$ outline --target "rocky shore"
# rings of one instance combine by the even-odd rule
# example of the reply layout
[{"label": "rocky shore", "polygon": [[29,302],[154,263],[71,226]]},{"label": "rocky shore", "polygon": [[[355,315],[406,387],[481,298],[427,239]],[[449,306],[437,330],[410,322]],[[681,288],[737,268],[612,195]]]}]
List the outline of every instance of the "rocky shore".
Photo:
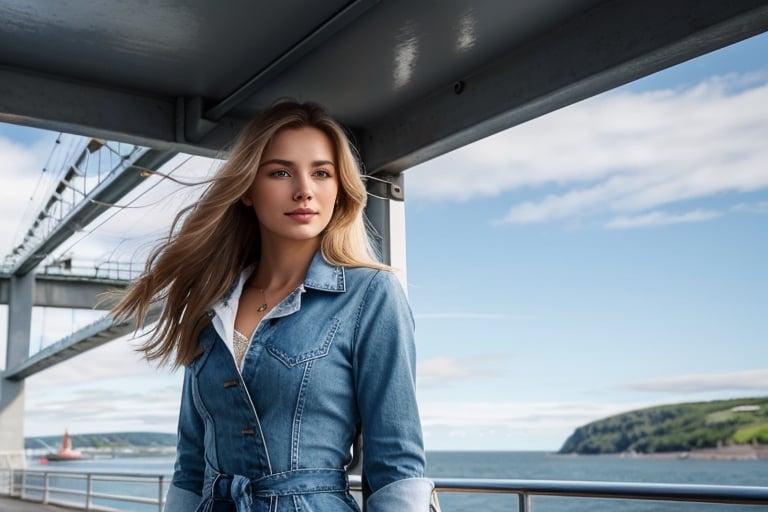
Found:
[{"label": "rocky shore", "polygon": [[687,452],[687,457],[683,456],[685,458],[700,460],[745,460],[768,459],[768,445],[730,445],[716,448],[706,449],[698,449]]},{"label": "rocky shore", "polygon": [[667,452],[646,454],[642,453],[630,452],[621,454],[622,457],[630,457],[660,459],[680,459],[703,460],[747,460],[768,459],[768,445],[730,445],[720,447],[699,449],[683,452]]}]

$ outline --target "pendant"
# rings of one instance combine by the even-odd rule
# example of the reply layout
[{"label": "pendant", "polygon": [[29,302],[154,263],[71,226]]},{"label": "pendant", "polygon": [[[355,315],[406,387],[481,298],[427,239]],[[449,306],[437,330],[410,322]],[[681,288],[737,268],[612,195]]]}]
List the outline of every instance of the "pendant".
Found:
[{"label": "pendant", "polygon": [[262,312],[266,311],[268,307],[267,303],[263,303],[257,310],[257,312]]}]

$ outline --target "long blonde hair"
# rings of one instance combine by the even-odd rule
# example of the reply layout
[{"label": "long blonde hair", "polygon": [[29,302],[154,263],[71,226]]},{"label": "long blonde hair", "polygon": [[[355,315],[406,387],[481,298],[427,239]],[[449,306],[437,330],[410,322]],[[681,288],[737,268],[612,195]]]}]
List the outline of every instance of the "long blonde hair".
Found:
[{"label": "long blonde hair", "polygon": [[151,330],[149,339],[139,348],[148,360],[159,360],[161,365],[172,361],[174,367],[189,365],[201,352],[197,337],[209,320],[208,312],[233,284],[244,267],[259,260],[261,242],[255,213],[241,202],[241,197],[254,181],[262,154],[269,141],[282,129],[310,126],[318,129],[328,136],[334,147],[339,180],[337,203],[331,221],[322,235],[321,253],[330,264],[389,269],[375,259],[366,229],[363,213],[367,197],[357,159],[343,130],[321,106],[311,103],[282,102],[276,104],[248,123],[233,146],[227,162],[223,164],[197,203],[182,210],[175,217],[168,238],[154,248],[146,262],[144,272],[126,291],[111,313],[117,320],[135,317],[137,328],[143,326],[151,306],[162,307],[158,322]]}]

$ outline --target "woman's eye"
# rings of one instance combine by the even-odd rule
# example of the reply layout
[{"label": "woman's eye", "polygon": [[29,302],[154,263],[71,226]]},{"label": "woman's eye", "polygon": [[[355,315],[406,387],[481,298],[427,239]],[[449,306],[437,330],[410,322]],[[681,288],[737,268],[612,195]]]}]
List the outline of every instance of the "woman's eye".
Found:
[{"label": "woman's eye", "polygon": [[323,169],[319,169],[314,172],[314,175],[318,177],[326,178],[330,178],[332,176],[331,175],[328,171]]},{"label": "woman's eye", "polygon": [[290,175],[287,170],[283,169],[277,169],[279,170],[272,171],[269,175],[276,177],[286,177],[290,176]]}]

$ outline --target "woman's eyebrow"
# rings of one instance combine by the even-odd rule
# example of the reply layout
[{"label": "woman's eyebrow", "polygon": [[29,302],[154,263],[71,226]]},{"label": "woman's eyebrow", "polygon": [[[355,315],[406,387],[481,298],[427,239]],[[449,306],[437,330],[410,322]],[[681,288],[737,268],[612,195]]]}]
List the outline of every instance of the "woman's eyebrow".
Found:
[{"label": "woman's eyebrow", "polygon": [[259,165],[259,167],[264,166],[264,165],[275,164],[287,167],[293,167],[293,162],[285,160],[279,159],[269,159],[271,160],[262,161]]},{"label": "woman's eyebrow", "polygon": [[[291,161],[279,159],[272,159],[261,162],[259,165],[259,167],[270,164],[275,164],[287,167],[295,167],[295,163]],[[312,162],[311,165],[312,167],[327,166],[331,166],[335,167],[335,163],[331,161],[327,160],[318,160]]]}]

